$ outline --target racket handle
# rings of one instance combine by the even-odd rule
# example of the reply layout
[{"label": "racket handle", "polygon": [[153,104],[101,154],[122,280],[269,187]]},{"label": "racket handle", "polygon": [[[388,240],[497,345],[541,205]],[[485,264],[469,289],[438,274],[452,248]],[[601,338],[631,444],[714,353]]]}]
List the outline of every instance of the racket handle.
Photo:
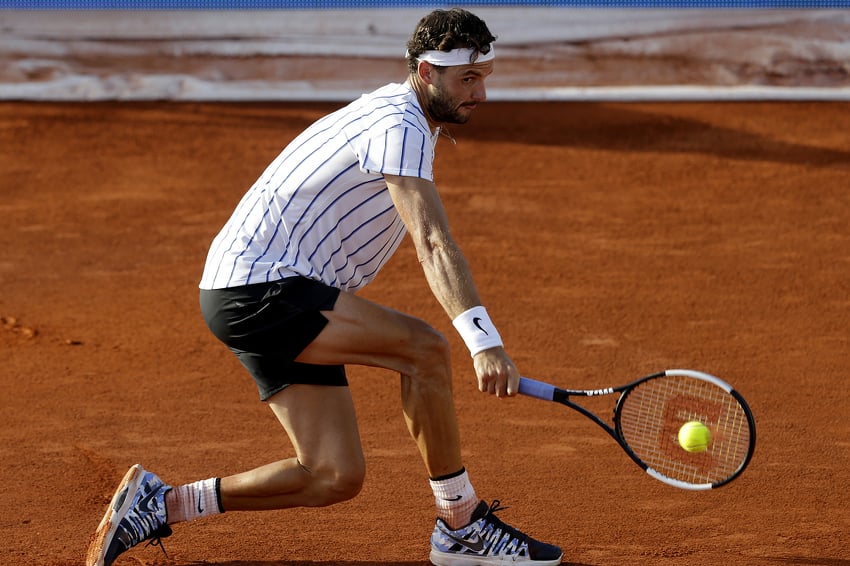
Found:
[{"label": "racket handle", "polygon": [[518,391],[520,394],[545,400],[552,401],[554,397],[555,386],[528,378],[524,377],[521,377],[519,383],[519,389]]}]

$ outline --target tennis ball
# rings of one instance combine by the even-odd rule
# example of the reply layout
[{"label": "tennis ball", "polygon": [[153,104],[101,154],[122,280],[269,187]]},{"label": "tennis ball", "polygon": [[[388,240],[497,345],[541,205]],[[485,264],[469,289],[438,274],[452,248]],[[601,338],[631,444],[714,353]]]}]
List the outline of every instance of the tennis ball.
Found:
[{"label": "tennis ball", "polygon": [[678,436],[678,441],[680,445],[685,451],[694,453],[703,452],[707,449],[711,441],[711,433],[708,427],[699,421],[688,421],[679,429]]}]

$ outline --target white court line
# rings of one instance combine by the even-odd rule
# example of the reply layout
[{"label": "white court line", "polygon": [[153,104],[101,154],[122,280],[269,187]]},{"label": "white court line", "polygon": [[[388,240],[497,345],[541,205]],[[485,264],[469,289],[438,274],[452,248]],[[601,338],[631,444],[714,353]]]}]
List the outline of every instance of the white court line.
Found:
[{"label": "white court line", "polygon": [[[34,83],[0,84],[0,100],[71,101],[149,101],[156,100],[226,102],[279,101],[315,101],[344,102],[356,99],[365,91],[348,88],[315,88],[308,82],[239,81],[223,82],[204,81],[190,76],[155,75],[126,81],[113,76],[106,81],[91,77],[69,77],[52,81]],[[559,101],[593,102],[714,101],[850,101],[850,87],[808,87],[671,85],[665,86],[489,88],[487,100],[526,102]]]},{"label": "white court line", "polygon": [[499,89],[489,89],[488,96],[489,100],[512,101],[615,101],[619,102],[662,101],[850,101],[850,87],[797,87],[747,86],[678,86],[665,86],[584,87],[571,87]]}]

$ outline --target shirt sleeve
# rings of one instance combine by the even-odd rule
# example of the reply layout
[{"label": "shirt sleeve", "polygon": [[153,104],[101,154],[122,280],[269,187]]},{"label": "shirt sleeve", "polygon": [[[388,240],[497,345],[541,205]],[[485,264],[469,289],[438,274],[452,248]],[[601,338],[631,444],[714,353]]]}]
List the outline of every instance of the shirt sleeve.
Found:
[{"label": "shirt sleeve", "polygon": [[367,139],[361,146],[358,157],[361,170],[368,173],[377,174],[387,174],[401,176],[409,176],[433,180],[433,171],[434,149],[431,139],[418,129],[404,126],[396,126]]}]

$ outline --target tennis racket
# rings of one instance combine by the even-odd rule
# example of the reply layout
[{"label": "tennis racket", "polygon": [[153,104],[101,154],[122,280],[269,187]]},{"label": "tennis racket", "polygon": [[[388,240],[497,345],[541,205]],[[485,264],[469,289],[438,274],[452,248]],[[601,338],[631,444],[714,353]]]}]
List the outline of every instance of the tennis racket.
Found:
[{"label": "tennis racket", "polygon": [[[622,386],[590,390],[569,390],[524,377],[520,379],[519,394],[563,404],[583,414],[601,426],[625,451],[633,460],[653,478],[678,488],[693,490],[707,490],[725,485],[740,475],[750,462],[755,448],[756,430],[753,416],[744,398],[728,384],[714,376],[694,370],[674,369],[649,375]],[[699,421],[708,427],[711,439],[706,450],[699,452],[688,452],[678,444],[678,431],[688,421]],[[593,397],[619,394],[613,412],[613,426],[586,408],[573,401],[576,397]]]}]

